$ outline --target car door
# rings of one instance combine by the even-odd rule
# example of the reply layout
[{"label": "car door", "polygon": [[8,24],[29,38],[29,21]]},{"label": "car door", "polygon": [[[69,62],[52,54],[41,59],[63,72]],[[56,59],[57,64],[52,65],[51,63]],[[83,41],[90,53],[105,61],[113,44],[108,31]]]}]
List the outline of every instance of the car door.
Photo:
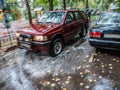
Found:
[{"label": "car door", "polygon": [[66,40],[73,38],[73,37],[75,34],[75,28],[76,30],[75,25],[75,20],[74,15],[72,11],[68,11],[64,22],[64,35],[65,39],[68,39]]},{"label": "car door", "polygon": [[83,19],[83,18],[80,13],[79,11],[75,11],[74,13],[75,17],[75,24],[76,28],[75,33],[77,34],[81,32],[84,24]]}]

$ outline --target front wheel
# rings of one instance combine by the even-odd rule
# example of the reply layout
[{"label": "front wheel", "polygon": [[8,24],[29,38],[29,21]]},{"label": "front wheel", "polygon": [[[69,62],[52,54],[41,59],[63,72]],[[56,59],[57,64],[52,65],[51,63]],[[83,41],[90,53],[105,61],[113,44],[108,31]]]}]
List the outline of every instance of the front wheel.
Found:
[{"label": "front wheel", "polygon": [[50,51],[49,52],[50,56],[54,57],[58,55],[62,52],[63,48],[63,40],[59,38],[57,39],[56,39],[52,42]]},{"label": "front wheel", "polygon": [[87,28],[84,26],[82,29],[82,32],[78,35],[82,38],[85,37],[87,34]]}]

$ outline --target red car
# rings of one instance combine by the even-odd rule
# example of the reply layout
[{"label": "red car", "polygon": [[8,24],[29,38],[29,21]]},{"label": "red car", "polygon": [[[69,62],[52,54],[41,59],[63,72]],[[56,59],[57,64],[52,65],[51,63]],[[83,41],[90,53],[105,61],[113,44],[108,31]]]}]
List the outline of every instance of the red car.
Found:
[{"label": "red car", "polygon": [[31,25],[25,28],[18,31],[17,32],[16,34],[18,42],[20,48],[23,48],[28,50],[41,51],[47,51],[51,56],[55,56],[61,53],[63,49],[65,42],[66,42],[78,34],[82,37],[86,36],[87,32],[87,30],[89,22],[88,18],[84,12],[83,11],[75,10],[59,10],[55,11],[51,11],[44,13],[38,21],[38,22]]}]

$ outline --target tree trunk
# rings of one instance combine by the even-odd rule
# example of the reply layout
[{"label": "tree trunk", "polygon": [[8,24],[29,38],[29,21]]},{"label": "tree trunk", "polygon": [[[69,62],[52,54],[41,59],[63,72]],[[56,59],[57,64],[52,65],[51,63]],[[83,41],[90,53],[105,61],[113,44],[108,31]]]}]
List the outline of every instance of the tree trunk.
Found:
[{"label": "tree trunk", "polygon": [[49,10],[53,10],[53,0],[49,0]]},{"label": "tree trunk", "polygon": [[32,24],[32,19],[31,10],[29,5],[28,0],[25,0],[25,2],[27,9],[28,13],[29,23]]},{"label": "tree trunk", "polygon": [[89,7],[88,2],[88,0],[86,0],[85,4],[86,2],[86,9],[90,8]]},{"label": "tree trunk", "polygon": [[63,5],[65,11],[66,9],[66,0],[63,0]]}]

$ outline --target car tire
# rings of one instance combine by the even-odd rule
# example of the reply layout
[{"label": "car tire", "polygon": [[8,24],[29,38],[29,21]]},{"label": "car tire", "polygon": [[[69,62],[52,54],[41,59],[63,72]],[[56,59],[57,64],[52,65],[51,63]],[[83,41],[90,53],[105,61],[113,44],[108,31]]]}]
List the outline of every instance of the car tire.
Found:
[{"label": "car tire", "polygon": [[79,34],[80,38],[82,38],[86,36],[87,34],[87,28],[85,26],[82,28],[82,32]]},{"label": "car tire", "polygon": [[54,57],[58,55],[62,52],[63,48],[63,40],[59,38],[55,39],[54,39],[51,45],[50,50],[49,52],[50,56]]}]

